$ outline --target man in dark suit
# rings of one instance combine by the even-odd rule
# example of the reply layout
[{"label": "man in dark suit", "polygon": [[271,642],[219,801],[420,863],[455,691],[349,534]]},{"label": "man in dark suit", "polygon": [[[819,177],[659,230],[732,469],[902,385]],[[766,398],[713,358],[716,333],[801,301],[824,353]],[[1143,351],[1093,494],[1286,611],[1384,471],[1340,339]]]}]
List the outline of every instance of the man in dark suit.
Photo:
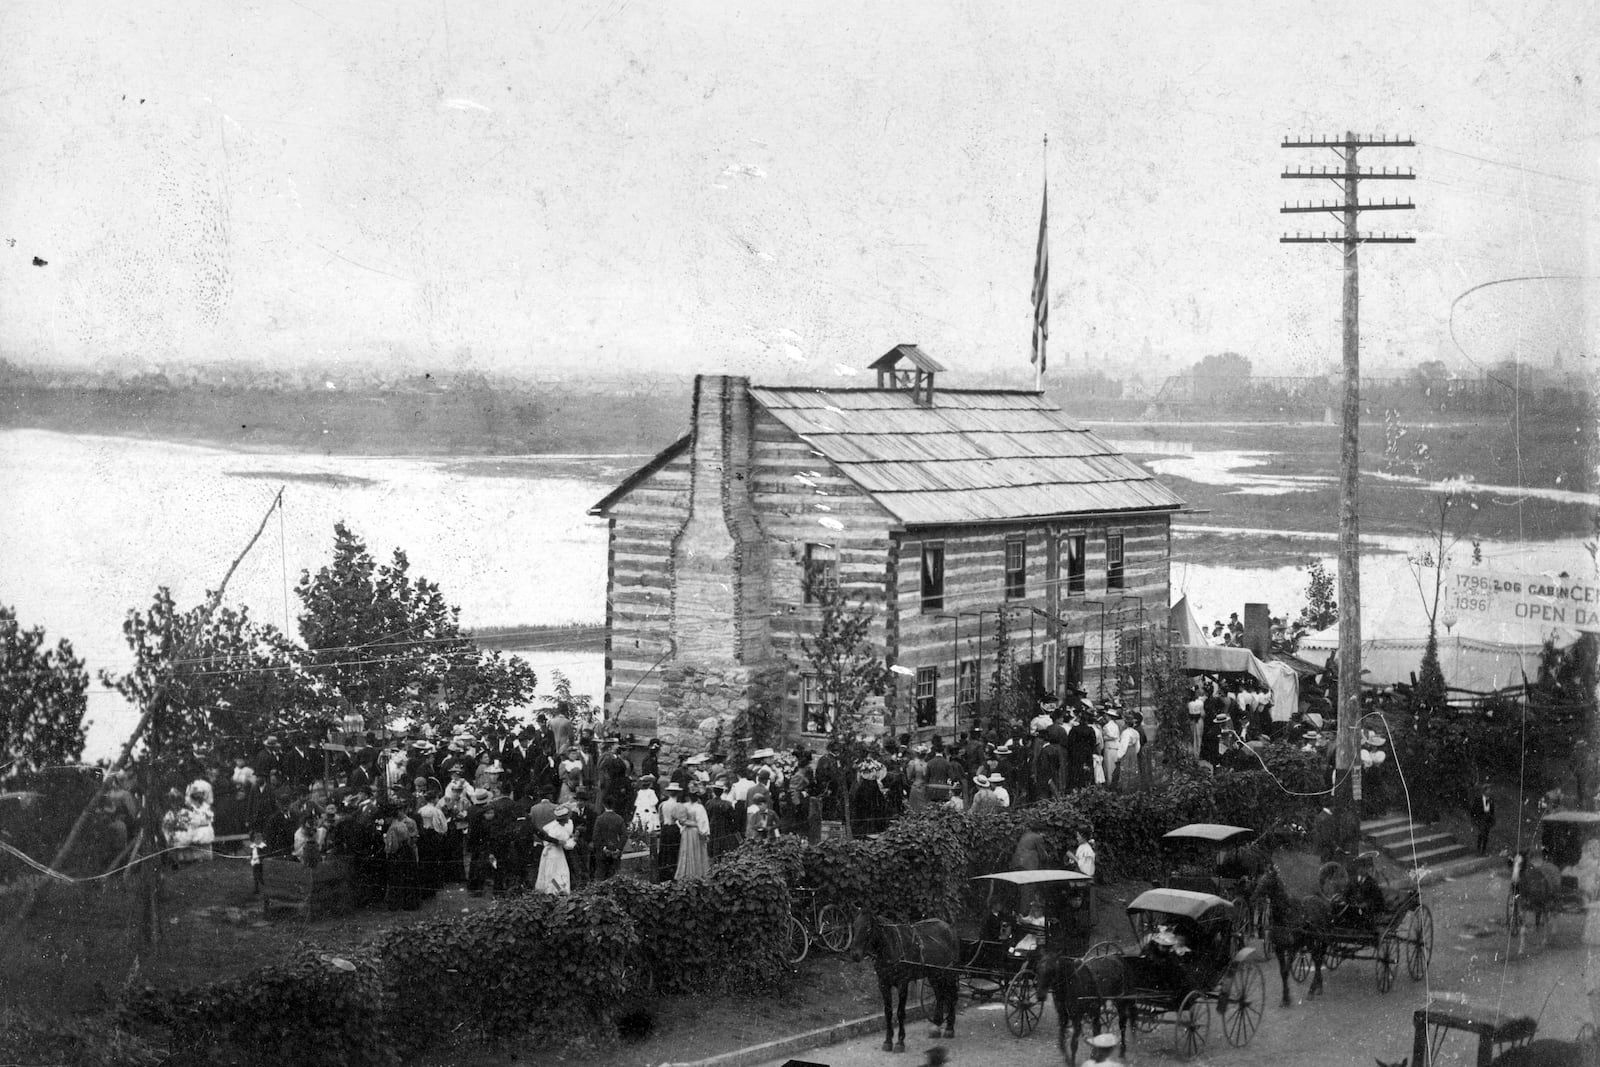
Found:
[{"label": "man in dark suit", "polygon": [[613,806],[620,811],[632,795],[632,770],[627,760],[620,754],[617,738],[607,738],[600,764],[599,782],[602,799],[614,802]]},{"label": "man in dark suit", "polygon": [[282,770],[282,748],[279,738],[275,735],[268,735],[264,740],[263,745],[249,764],[254,771],[257,779],[264,782],[269,780],[273,772]]},{"label": "man in dark suit", "polygon": [[1093,768],[1101,735],[1097,729],[1088,723],[1087,711],[1074,717],[1072,728],[1068,729],[1065,750],[1067,769],[1067,786],[1069,790],[1082,788],[1093,785],[1095,780]]},{"label": "man in dark suit", "polygon": [[595,880],[602,881],[615,875],[620,867],[621,856],[626,847],[627,823],[617,809],[612,797],[608,796],[603,799],[604,810],[595,821],[593,833]]},{"label": "man in dark suit", "polygon": [[1485,855],[1487,848],[1488,840],[1496,818],[1495,803],[1489,794],[1487,784],[1482,784],[1477,795],[1470,803],[1469,815],[1476,832],[1476,849],[1480,855]]}]

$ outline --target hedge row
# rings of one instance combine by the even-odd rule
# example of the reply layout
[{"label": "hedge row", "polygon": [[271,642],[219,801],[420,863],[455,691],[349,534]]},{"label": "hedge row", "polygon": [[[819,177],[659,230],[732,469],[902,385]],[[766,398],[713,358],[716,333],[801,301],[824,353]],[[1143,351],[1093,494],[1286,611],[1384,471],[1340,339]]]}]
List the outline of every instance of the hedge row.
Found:
[{"label": "hedge row", "polygon": [[1075,830],[1090,829],[1120,877],[1154,878],[1160,874],[1159,837],[1185,821],[1219,821],[1259,827],[1263,813],[1301,818],[1314,808],[1314,798],[1293,798],[1264,771],[1207,778],[1176,778],[1156,790],[1123,794],[1091,787],[1054,802],[972,818],[934,809],[900,820],[873,840],[828,840],[814,845],[792,838],[743,847],[720,860],[704,880],[654,884],[618,877],[568,896],[522,895],[467,914],[441,916],[385,933],[356,953],[339,959],[311,949],[240,978],[177,991],[136,990],[124,997],[125,1017],[167,1027],[178,1050],[225,1048],[246,1060],[387,1065],[451,1033],[502,1041],[539,1032],[557,1003],[565,1030],[602,1043],[614,1040],[616,1014],[644,992],[761,995],[781,992],[788,979],[783,928],[793,888],[812,888],[823,901],[868,909],[891,922],[958,914],[972,877],[1008,869],[1018,838],[1031,825],[1041,830],[1059,859],[1071,853]]}]

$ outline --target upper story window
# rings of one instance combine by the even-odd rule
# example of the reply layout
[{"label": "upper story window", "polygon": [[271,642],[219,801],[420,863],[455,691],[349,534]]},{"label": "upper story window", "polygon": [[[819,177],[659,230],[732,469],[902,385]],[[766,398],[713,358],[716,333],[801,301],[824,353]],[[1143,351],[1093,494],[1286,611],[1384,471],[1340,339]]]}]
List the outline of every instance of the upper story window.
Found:
[{"label": "upper story window", "polygon": [[1113,590],[1124,589],[1124,543],[1123,534],[1106,534],[1106,574],[1107,588]]},{"label": "upper story window", "polygon": [[1025,538],[1021,536],[1007,537],[1005,544],[1005,596],[1009,599],[1021,598],[1026,595]]},{"label": "upper story window", "polygon": [[837,590],[839,584],[838,561],[838,550],[836,546],[818,543],[808,543],[805,547],[803,590],[805,603],[817,603],[824,590]]},{"label": "upper story window", "polygon": [[1066,534],[1062,539],[1062,551],[1064,558],[1065,590],[1068,595],[1080,595],[1085,594],[1086,534]]},{"label": "upper story window", "polygon": [[922,549],[920,584],[921,607],[924,612],[937,611],[942,610],[944,605],[944,546],[942,542],[923,542]]}]

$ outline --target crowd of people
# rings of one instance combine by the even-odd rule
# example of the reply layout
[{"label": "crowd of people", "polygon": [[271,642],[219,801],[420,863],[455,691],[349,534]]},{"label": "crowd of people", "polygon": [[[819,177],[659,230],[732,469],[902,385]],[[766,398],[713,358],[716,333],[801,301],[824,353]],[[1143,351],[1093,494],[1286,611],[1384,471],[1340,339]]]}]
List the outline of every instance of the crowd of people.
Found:
[{"label": "crowd of people", "polygon": [[[349,856],[359,902],[411,909],[446,885],[463,884],[471,893],[559,892],[618,873],[625,853],[647,854],[656,880],[700,878],[714,858],[746,841],[795,834],[817,842],[827,833],[873,836],[906,812],[938,807],[977,816],[1068,794],[1094,784],[1130,791],[1150,784],[1151,758],[1144,716],[1113,698],[1092,704],[1083,690],[1070,686],[1063,700],[1046,694],[1025,724],[918,740],[907,734],[831,741],[817,754],[807,747],[690,754],[663,768],[661,743],[602,736],[563,705],[516,729],[478,736],[464,726],[445,736],[426,728],[404,737],[330,729],[320,736],[268,737],[227,760],[196,760],[166,795],[160,830],[171,862],[208,859],[217,843],[235,845],[257,865],[279,856],[314,866],[330,856]],[[1216,767],[1246,766],[1238,752],[1271,724],[1270,695],[1206,681],[1190,704],[1197,753]],[[126,839],[138,825],[140,803],[129,781],[118,778],[106,792],[101,810]]]}]

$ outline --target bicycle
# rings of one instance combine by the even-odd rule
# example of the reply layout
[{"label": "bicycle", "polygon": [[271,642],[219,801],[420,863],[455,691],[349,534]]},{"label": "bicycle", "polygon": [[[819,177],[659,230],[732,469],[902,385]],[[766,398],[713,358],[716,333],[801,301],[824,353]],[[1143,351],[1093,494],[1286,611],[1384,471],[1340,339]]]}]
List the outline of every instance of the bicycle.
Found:
[{"label": "bicycle", "polygon": [[791,966],[798,966],[807,956],[813,943],[821,945],[828,952],[843,953],[849,949],[853,936],[850,918],[844,909],[835,903],[819,903],[816,889],[809,887],[794,887],[790,893],[790,912],[787,923],[787,959]]}]

